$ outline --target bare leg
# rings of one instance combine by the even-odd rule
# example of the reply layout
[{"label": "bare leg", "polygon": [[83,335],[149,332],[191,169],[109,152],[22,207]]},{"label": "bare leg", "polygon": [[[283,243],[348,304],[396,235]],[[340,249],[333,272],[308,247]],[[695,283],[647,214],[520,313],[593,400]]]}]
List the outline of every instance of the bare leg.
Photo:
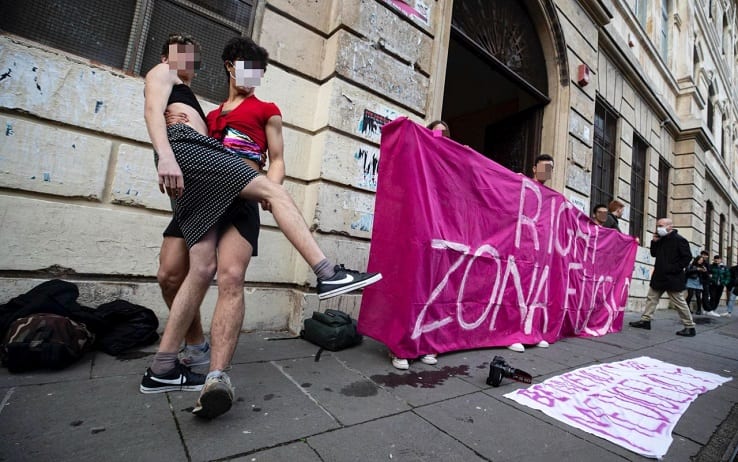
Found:
[{"label": "bare leg", "polygon": [[[184,239],[170,236],[165,236],[162,243],[159,261],[159,268],[157,274],[157,278],[162,294],[162,296],[168,308],[171,309],[173,301],[189,269],[189,261],[188,250]],[[198,310],[184,338],[186,343],[195,345],[205,342],[204,334],[201,322],[200,311]]]},{"label": "bare leg", "polygon": [[218,295],[211,328],[211,358],[210,371],[223,371],[229,366],[237,343],[244,317],[245,308],[244,299],[244,283],[245,273],[253,251],[252,246],[243,238],[235,227],[230,226],[220,238],[218,245],[218,266],[217,273]]},{"label": "bare leg", "polygon": [[266,176],[260,175],[250,182],[241,192],[240,197],[255,200],[268,200],[272,206],[272,213],[281,230],[287,238],[311,267],[326,258],[312,235],[299,210],[289,194],[282,186],[270,180]]},{"label": "bare leg", "polygon": [[168,320],[159,347],[159,352],[169,353],[178,351],[181,341],[193,321],[216,270],[216,251],[217,237],[216,230],[213,229],[206,234],[204,238],[190,249],[189,256],[190,263],[189,270],[182,284],[173,301]]}]

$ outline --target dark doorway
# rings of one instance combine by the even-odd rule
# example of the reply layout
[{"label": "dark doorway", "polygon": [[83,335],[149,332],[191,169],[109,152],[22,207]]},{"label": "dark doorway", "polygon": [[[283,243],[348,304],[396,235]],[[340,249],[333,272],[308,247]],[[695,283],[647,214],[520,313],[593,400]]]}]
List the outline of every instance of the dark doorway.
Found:
[{"label": "dark doorway", "polygon": [[533,160],[540,153],[543,107],[548,103],[545,61],[535,28],[523,2],[516,0],[455,0],[454,5],[445,84],[442,118],[449,123],[453,139],[472,148],[513,171],[530,174]]}]

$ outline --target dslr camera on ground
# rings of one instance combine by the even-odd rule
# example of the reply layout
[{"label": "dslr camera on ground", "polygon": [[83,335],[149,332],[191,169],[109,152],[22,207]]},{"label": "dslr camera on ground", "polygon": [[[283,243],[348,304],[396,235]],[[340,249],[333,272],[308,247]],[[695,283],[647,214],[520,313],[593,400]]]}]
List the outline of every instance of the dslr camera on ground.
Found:
[{"label": "dslr camera on ground", "polygon": [[490,365],[490,372],[485,384],[495,387],[499,387],[503,378],[509,378],[515,381],[528,384],[532,383],[532,376],[526,372],[512,367],[507,363],[503,357],[495,355]]}]

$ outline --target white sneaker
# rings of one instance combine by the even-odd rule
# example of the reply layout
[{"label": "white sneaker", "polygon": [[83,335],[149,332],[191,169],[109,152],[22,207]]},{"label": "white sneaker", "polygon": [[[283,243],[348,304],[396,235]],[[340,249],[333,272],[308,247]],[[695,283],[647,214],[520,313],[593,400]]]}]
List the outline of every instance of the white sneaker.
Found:
[{"label": "white sneaker", "polygon": [[506,347],[509,349],[516,352],[523,352],[525,351],[525,347],[521,344],[523,343],[514,343]]},{"label": "white sneaker", "polygon": [[391,361],[393,366],[397,369],[402,370],[408,370],[409,368],[409,363],[407,359],[399,358],[393,356]]},{"label": "white sneaker", "polygon": [[435,354],[426,354],[421,357],[419,360],[425,364],[430,365],[434,365],[438,363],[437,355]]},{"label": "white sneaker", "polygon": [[706,312],[706,315],[709,316],[719,318],[721,317],[721,315],[717,313],[713,310],[714,311],[710,311]]},{"label": "white sneaker", "polygon": [[725,312],[727,313],[724,313],[720,316],[725,317],[731,318],[729,317],[731,317],[731,313],[729,312]]},{"label": "white sneaker", "polygon": [[550,346],[548,342],[544,340],[542,340],[535,346],[542,348],[547,348]]}]

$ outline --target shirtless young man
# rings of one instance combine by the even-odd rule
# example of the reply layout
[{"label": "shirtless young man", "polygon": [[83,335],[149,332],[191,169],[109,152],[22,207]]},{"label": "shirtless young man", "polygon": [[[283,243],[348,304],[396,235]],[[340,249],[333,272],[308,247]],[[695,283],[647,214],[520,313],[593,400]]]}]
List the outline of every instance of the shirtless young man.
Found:
[{"label": "shirtless young man", "polygon": [[[145,82],[145,116],[148,132],[158,157],[158,172],[160,189],[178,200],[175,216],[189,250],[189,269],[172,303],[170,314],[157,352],[151,366],[143,377],[140,389],[144,394],[180,390],[200,391],[203,387],[205,376],[194,373],[176,359],[179,346],[194,318],[216,270],[217,224],[236,198],[264,201],[268,203],[278,225],[288,239],[313,269],[318,279],[318,295],[322,300],[375,283],[381,279],[381,274],[351,271],[330,262],[317,245],[294,202],[282,186],[257,172],[215,139],[208,137],[203,113],[189,86],[194,74],[199,48],[191,37],[179,34],[169,37],[162,54],[162,61],[147,74]],[[185,114],[189,122],[167,127],[164,116],[165,111]],[[226,398],[232,399],[232,393],[223,393],[221,388],[210,407],[217,410],[230,405]]]}]

